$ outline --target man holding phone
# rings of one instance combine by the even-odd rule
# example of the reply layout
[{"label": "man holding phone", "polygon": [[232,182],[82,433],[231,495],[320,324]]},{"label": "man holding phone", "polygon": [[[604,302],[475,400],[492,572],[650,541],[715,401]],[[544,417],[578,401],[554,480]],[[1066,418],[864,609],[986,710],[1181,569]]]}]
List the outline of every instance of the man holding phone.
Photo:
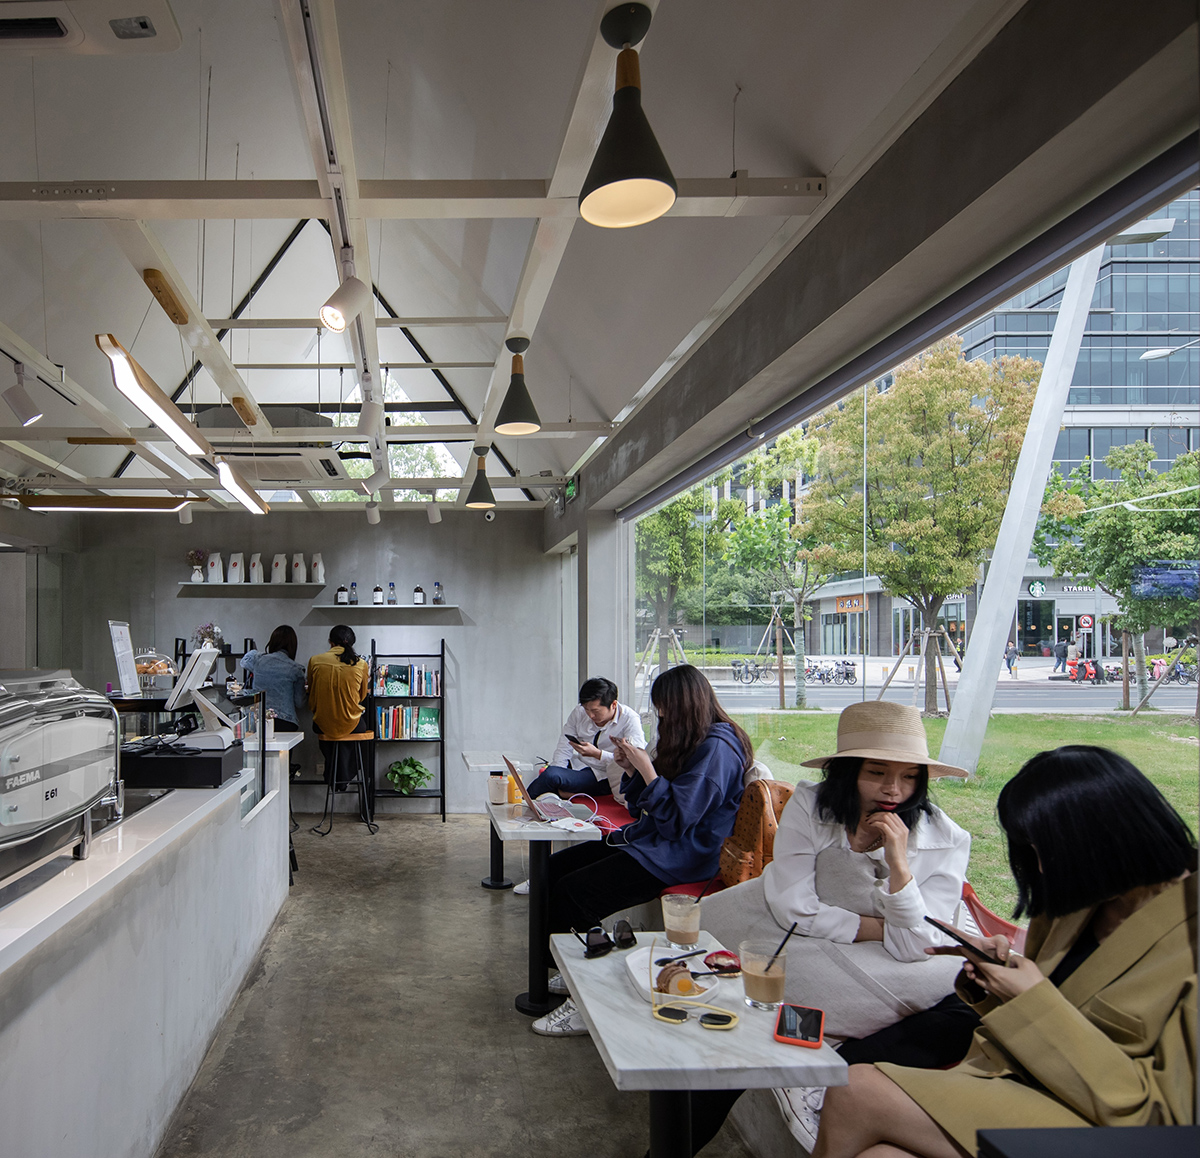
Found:
[{"label": "man holding phone", "polygon": [[618,687],[610,680],[601,677],[588,679],[580,689],[578,706],[569,715],[548,765],[528,787],[533,798],[551,791],[567,797],[578,792],[594,796],[612,794],[618,803],[625,803],[619,789],[623,770],[615,761],[616,740],[623,740],[633,746],[644,749],[646,745],[640,718],[634,710],[618,701]]}]

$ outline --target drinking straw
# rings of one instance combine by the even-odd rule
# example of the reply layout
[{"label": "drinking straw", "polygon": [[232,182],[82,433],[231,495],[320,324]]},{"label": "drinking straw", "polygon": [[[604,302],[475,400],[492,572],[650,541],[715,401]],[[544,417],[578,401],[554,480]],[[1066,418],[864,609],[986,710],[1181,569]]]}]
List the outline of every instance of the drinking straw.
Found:
[{"label": "drinking straw", "polygon": [[794,922],[788,932],[780,943],[777,949],[763,972],[769,972],[775,961],[782,952],[788,941],[795,932],[798,926],[798,922]]},{"label": "drinking straw", "polygon": [[707,884],[706,884],[701,892],[697,896],[694,903],[698,904],[703,897],[707,892],[709,888],[713,885],[720,875],[720,870]]}]

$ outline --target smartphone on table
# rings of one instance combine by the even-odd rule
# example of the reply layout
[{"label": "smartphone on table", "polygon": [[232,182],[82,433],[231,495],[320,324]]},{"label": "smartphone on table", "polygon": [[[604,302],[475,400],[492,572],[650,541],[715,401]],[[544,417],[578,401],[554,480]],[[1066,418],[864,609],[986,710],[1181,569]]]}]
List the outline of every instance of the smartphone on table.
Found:
[{"label": "smartphone on table", "polygon": [[824,1012],[819,1009],[783,1003],[779,1008],[774,1035],[775,1040],[787,1044],[791,1044],[808,1048],[819,1048],[823,1041]]},{"label": "smartphone on table", "polygon": [[951,925],[926,915],[924,920],[967,949],[972,956],[977,958],[983,962],[994,966],[1003,967],[1004,963],[991,954],[978,948],[968,940],[962,931]]}]

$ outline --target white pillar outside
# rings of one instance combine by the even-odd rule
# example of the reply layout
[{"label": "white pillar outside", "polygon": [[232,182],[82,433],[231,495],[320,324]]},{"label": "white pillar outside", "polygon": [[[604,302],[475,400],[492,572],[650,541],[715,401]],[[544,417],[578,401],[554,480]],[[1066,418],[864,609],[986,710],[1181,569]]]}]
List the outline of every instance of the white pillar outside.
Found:
[{"label": "white pillar outside", "polygon": [[975,619],[939,757],[940,761],[975,771],[994,699],[997,677],[1031,545],[1105,246],[1101,246],[1078,258],[1071,267],[1004,514]]}]

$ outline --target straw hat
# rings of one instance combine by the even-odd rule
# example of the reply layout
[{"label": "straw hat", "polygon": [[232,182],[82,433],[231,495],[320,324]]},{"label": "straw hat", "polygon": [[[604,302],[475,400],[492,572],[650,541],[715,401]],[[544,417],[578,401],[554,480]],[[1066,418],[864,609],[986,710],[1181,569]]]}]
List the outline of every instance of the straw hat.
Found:
[{"label": "straw hat", "polygon": [[912,706],[886,701],[867,701],[849,705],[839,716],[836,754],[802,762],[805,767],[823,767],[835,757],[853,757],[927,765],[929,777],[952,776],[965,777],[969,774],[964,769],[930,760],[926,735],[919,711]]}]

